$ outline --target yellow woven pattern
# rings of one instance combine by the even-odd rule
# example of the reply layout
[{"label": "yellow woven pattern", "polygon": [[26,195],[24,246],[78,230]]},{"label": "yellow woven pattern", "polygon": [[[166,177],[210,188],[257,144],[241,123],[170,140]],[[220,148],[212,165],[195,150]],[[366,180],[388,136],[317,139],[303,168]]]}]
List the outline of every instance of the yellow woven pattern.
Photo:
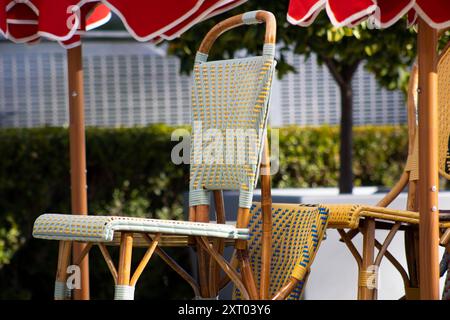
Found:
[{"label": "yellow woven pattern", "polygon": [[411,181],[415,181],[419,180],[419,174],[418,157],[419,153],[418,152],[418,135],[416,134],[414,139],[413,152],[408,156],[407,161],[405,168],[405,171],[409,171],[410,173],[409,180]]},{"label": "yellow woven pattern", "polygon": [[[226,189],[252,191],[255,183],[255,178],[262,148],[262,140],[267,118],[267,106],[275,63],[272,57],[265,56],[242,59],[196,63],[194,70],[194,85],[192,91],[192,117],[193,123],[201,124],[203,138],[194,132],[194,141],[191,152],[191,169],[190,176],[191,190],[208,189]],[[208,150],[213,142],[223,146],[222,150],[212,149],[214,159],[209,159],[210,154]],[[210,139],[204,139],[207,131],[217,133]],[[219,136],[223,139],[217,142]]]},{"label": "yellow woven pattern", "polygon": [[[450,127],[450,46],[448,46],[441,55],[438,64],[438,121],[439,125],[438,146],[438,151],[439,171],[441,175],[450,180],[450,158],[449,149]],[[413,153],[408,158],[405,170],[410,172],[410,180],[413,181],[419,180],[418,163],[419,148],[418,147],[418,135],[416,134],[414,142],[414,146]]]},{"label": "yellow woven pattern", "polygon": [[359,224],[359,220],[360,216],[359,215],[361,206],[357,205],[347,204],[326,204],[325,207],[329,209],[329,213],[328,228],[357,228]]},{"label": "yellow woven pattern", "polygon": [[[393,209],[381,207],[360,205],[342,204],[324,204],[320,206],[326,207],[329,211],[329,215],[328,228],[342,229],[347,228],[354,229],[359,227],[359,220],[363,217],[368,217],[386,221],[408,223],[415,224],[419,224],[419,213],[410,211]],[[446,228],[450,226],[450,222],[440,222],[440,228]]]},{"label": "yellow woven pattern", "polygon": [[[300,280],[300,284],[291,294],[287,299],[299,299],[301,295],[304,284],[304,278],[313,261],[324,235],[328,219],[328,210],[322,207],[316,206],[304,206],[296,204],[273,204],[272,209],[272,253],[269,294],[273,296],[286,282],[290,277],[294,277]],[[249,226],[250,231],[249,250],[254,275],[258,278],[261,271],[261,258],[262,212],[260,203],[254,203],[251,208],[251,220]],[[239,291],[235,289],[234,297],[240,299]]]},{"label": "yellow woven pattern", "polygon": [[449,149],[450,123],[450,51],[450,47],[449,45],[441,56],[438,65],[438,94],[439,116],[439,166],[441,174],[450,180],[450,171],[446,168],[450,168],[450,161],[448,153]]},{"label": "yellow woven pattern", "polygon": [[419,213],[403,210],[397,210],[381,207],[357,205],[332,205],[326,204],[322,205],[330,210],[330,216],[328,226],[330,228],[348,228],[353,229],[358,227],[360,218],[365,217],[377,218],[381,220],[398,222],[411,223],[417,224],[419,220]]}]

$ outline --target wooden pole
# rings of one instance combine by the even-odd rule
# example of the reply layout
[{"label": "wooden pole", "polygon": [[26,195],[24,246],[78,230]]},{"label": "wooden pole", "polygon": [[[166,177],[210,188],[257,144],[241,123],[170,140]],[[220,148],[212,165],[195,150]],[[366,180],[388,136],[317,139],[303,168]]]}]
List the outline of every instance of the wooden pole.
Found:
[{"label": "wooden pole", "polygon": [[419,126],[419,190],[418,194],[420,219],[419,230],[419,259],[420,269],[419,273],[420,291],[420,298],[426,300],[439,299],[439,264],[438,247],[439,243],[438,186],[438,127],[437,80],[437,52],[438,32],[420,18],[419,23],[418,45],[419,73]]},{"label": "wooden pole", "polygon": [[[70,133],[70,157],[71,191],[71,200],[72,214],[87,215],[87,192],[86,169],[85,135],[84,118],[84,103],[83,80],[82,57],[82,51],[81,46],[67,50],[68,76],[69,101]],[[89,264],[88,255],[86,255],[80,264],[81,278],[81,288],[74,291],[74,299],[79,300],[89,300]],[[84,249],[85,244],[78,243],[74,243],[73,248],[73,256],[75,261]]]}]

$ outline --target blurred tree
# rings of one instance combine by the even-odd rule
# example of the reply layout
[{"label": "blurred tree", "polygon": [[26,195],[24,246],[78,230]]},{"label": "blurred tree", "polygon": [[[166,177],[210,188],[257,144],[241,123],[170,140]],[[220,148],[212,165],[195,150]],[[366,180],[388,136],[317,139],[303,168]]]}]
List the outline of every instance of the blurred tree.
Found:
[{"label": "blurred tree", "polygon": [[[352,140],[353,95],[351,83],[354,73],[362,62],[369,72],[373,73],[380,84],[390,90],[399,89],[406,91],[410,68],[416,55],[416,31],[412,28],[406,28],[406,21],[402,21],[384,30],[373,29],[365,22],[354,28],[334,28],[323,11],[313,24],[307,28],[293,26],[287,22],[288,1],[258,0],[249,1],[230,12],[227,16],[258,9],[268,10],[274,13],[278,22],[277,36],[278,42],[277,47],[279,52],[277,69],[279,78],[289,72],[296,72],[295,68],[286,62],[285,53],[289,51],[305,55],[305,59],[309,58],[312,52],[316,54],[319,64],[325,64],[331,73],[337,84],[341,95],[340,172],[339,189],[341,193],[351,193],[353,186],[352,159]],[[210,55],[211,59],[226,59],[232,57],[237,53],[259,54],[261,50],[261,42],[254,39],[263,39],[264,28],[242,27],[236,32],[229,32],[220,37],[213,47]],[[179,57],[181,61],[181,72],[190,72],[192,68],[194,55],[203,37],[215,24],[224,19],[224,14],[196,25],[178,39],[168,43],[168,52]]]}]

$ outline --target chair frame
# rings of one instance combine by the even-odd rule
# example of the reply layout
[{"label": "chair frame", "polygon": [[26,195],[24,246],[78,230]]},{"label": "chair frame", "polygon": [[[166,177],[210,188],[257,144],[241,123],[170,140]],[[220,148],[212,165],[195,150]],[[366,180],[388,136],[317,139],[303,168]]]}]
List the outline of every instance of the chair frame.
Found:
[{"label": "chair frame", "polygon": [[[219,240],[215,242],[213,248],[208,247],[205,237],[197,238],[198,258],[200,289],[203,297],[216,297],[219,290],[225,286],[230,279],[238,287],[246,299],[268,299],[270,272],[271,242],[271,215],[270,166],[268,143],[267,137],[263,149],[263,158],[260,171],[263,208],[263,264],[260,288],[257,288],[248,255],[246,240],[237,240],[235,244],[235,253],[233,261],[234,266],[238,263],[241,273],[242,283],[240,283],[238,274],[234,270],[233,265],[229,264],[222,256],[224,247],[223,241]],[[257,11],[254,18],[258,21],[246,23],[242,14],[226,19],[211,29],[205,37],[197,51],[207,56],[212,46],[219,36],[225,32],[245,24],[262,22],[266,24],[264,44],[274,45],[276,38],[276,20],[272,13],[264,11]],[[190,206],[189,221],[209,222],[209,206],[205,205]],[[222,191],[214,190],[214,202],[217,219],[217,223],[225,223],[225,214]],[[249,222],[250,216],[250,209],[239,207],[237,214],[236,228],[246,228]],[[218,267],[224,270],[228,279],[220,279]],[[210,258],[207,262],[205,252],[209,254]]]},{"label": "chair frame", "polygon": [[[75,265],[80,265],[94,245],[98,246],[115,282],[117,295],[117,286],[134,287],[153,254],[155,253],[159,256],[191,286],[197,298],[198,297],[214,299],[218,293],[230,280],[239,288],[246,299],[267,299],[270,273],[271,241],[271,203],[270,180],[270,164],[267,137],[264,143],[264,159],[260,165],[262,197],[264,205],[263,213],[264,225],[264,259],[260,290],[257,289],[246,250],[247,246],[247,240],[233,240],[236,256],[231,263],[225,260],[223,253],[226,244],[231,245],[229,239],[217,238],[210,239],[203,236],[191,236],[185,244],[197,246],[199,261],[199,283],[171,258],[165,252],[159,245],[165,241],[169,244],[171,242],[160,233],[152,234],[140,232],[120,232],[119,259],[117,269],[110,255],[106,243],[86,243],[83,250],[73,263]],[[227,19],[218,24],[209,31],[202,42],[198,51],[206,55],[217,38],[226,31],[245,24],[266,23],[265,44],[275,44],[276,34],[276,20],[272,13],[260,10],[255,13],[255,20],[250,22],[243,20],[244,14],[240,14]],[[70,263],[72,243],[77,241],[60,241],[56,279],[56,283],[65,284],[68,277],[66,270]],[[147,250],[134,272],[131,272],[131,261],[134,244],[134,240],[137,236],[147,242]],[[189,221],[196,222],[209,222],[209,206],[203,205],[189,207]],[[222,191],[213,190],[217,223],[225,224],[225,214]],[[249,208],[239,208],[236,228],[246,228],[249,220]],[[66,299],[70,297],[66,287],[59,286],[59,289],[66,288],[64,292],[58,292],[55,288],[55,299]],[[125,290],[120,298],[128,299],[131,295]],[[241,275],[235,270],[236,261],[240,264]],[[220,269],[224,272],[225,276],[220,277]]]},{"label": "chair frame", "polygon": [[[347,231],[337,228],[342,240],[346,245],[357,262],[358,268],[358,299],[369,300],[377,299],[378,290],[376,286],[368,288],[367,277],[371,275],[378,276],[372,272],[367,272],[367,268],[371,266],[379,267],[384,256],[388,259],[401,275],[405,288],[405,295],[401,299],[420,299],[418,251],[419,253],[418,230],[418,221],[413,223],[407,223],[395,220],[387,222],[374,218],[366,217],[360,224],[358,228]],[[411,172],[407,165],[399,180],[385,197],[377,203],[376,207],[385,208],[391,204],[408,185],[407,210],[418,214],[418,180],[411,179]],[[416,135],[417,130],[416,117],[416,98],[418,82],[418,67],[414,64],[411,74],[408,90],[407,112],[408,116],[408,162],[418,154]],[[395,257],[388,250],[389,245],[399,230],[405,230],[405,245],[408,273]],[[441,223],[441,245],[446,246],[446,250],[450,253],[449,237],[450,239],[449,223]],[[363,235],[362,253],[360,254],[351,240],[359,233]],[[390,230],[382,244],[375,239],[375,230]],[[439,57],[438,62],[450,49],[450,44],[448,44]],[[442,168],[439,168],[439,174],[448,179],[448,175],[444,174]],[[374,255],[375,248],[378,249],[378,255]]]}]

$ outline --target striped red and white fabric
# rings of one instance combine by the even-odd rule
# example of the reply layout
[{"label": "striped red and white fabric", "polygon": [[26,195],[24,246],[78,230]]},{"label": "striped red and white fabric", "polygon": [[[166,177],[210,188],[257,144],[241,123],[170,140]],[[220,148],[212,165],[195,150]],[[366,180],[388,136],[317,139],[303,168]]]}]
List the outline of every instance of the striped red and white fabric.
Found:
[{"label": "striped red and white fabric", "polygon": [[236,7],[247,1],[248,0],[205,0],[196,12],[175,27],[171,29],[164,32],[159,38],[166,40],[171,40],[179,36],[186,31],[195,24],[202,21],[206,20]]},{"label": "striped red and white fabric", "polygon": [[333,25],[337,27],[348,26],[353,26],[369,18],[377,27],[386,28],[397,22],[401,18],[407,14],[409,24],[414,24],[419,16],[427,22],[432,27],[439,29],[450,27],[450,0],[340,0],[290,0],[287,18],[290,23],[302,26],[309,26],[315,19],[320,12],[324,9]]},{"label": "striped red and white fabric", "polygon": [[84,6],[80,8],[78,5],[79,0],[60,0],[56,1],[22,0],[0,0],[0,30],[5,37],[17,43],[36,43],[43,37],[49,39],[59,41],[64,47],[73,47],[79,44],[80,40],[80,34],[86,31],[97,27],[107,22],[111,18],[111,13],[108,7],[99,3],[88,3]]},{"label": "striped red and white fabric", "polygon": [[171,29],[166,31],[159,36],[152,39],[152,43],[157,43],[161,42],[165,40],[172,40],[178,37],[186,31],[196,23],[203,21],[225,12],[234,8],[242,4],[248,0],[205,0],[203,4],[199,9],[199,10],[184,21],[175,27]]},{"label": "striped red and white fabric", "polygon": [[195,24],[211,17],[229,10],[247,1],[248,0],[166,0],[162,1],[152,0],[133,0],[132,5],[126,0],[104,0],[102,2],[109,6],[111,10],[119,16],[127,29],[137,40],[142,41],[154,40],[160,38],[170,40],[179,36]]},{"label": "striped red and white fabric", "polygon": [[85,31],[101,25],[109,20],[112,11],[119,17],[130,34],[139,41],[171,40],[177,37],[197,23],[216,15],[229,10],[247,1],[248,0],[146,0],[63,0],[0,0],[0,31],[6,37],[15,42],[28,43],[38,42],[41,37],[59,41],[64,47],[74,47],[80,43],[80,35]]},{"label": "striped red and white fabric", "polygon": [[373,14],[377,8],[377,6],[373,0],[360,0],[354,1],[350,0],[290,0],[288,15],[288,20],[290,23],[302,26],[310,26],[318,15],[324,8],[333,24],[338,27],[352,25],[361,20]]},{"label": "striped red and white fabric", "polygon": [[102,4],[97,4],[93,3],[88,5],[81,8],[81,16],[86,18],[80,18],[80,26],[74,36],[73,36],[68,40],[60,42],[65,48],[69,48],[77,46],[81,44],[81,37],[80,35],[87,31],[94,29],[101,26],[109,21],[111,17],[111,13],[110,9],[106,6]]}]

